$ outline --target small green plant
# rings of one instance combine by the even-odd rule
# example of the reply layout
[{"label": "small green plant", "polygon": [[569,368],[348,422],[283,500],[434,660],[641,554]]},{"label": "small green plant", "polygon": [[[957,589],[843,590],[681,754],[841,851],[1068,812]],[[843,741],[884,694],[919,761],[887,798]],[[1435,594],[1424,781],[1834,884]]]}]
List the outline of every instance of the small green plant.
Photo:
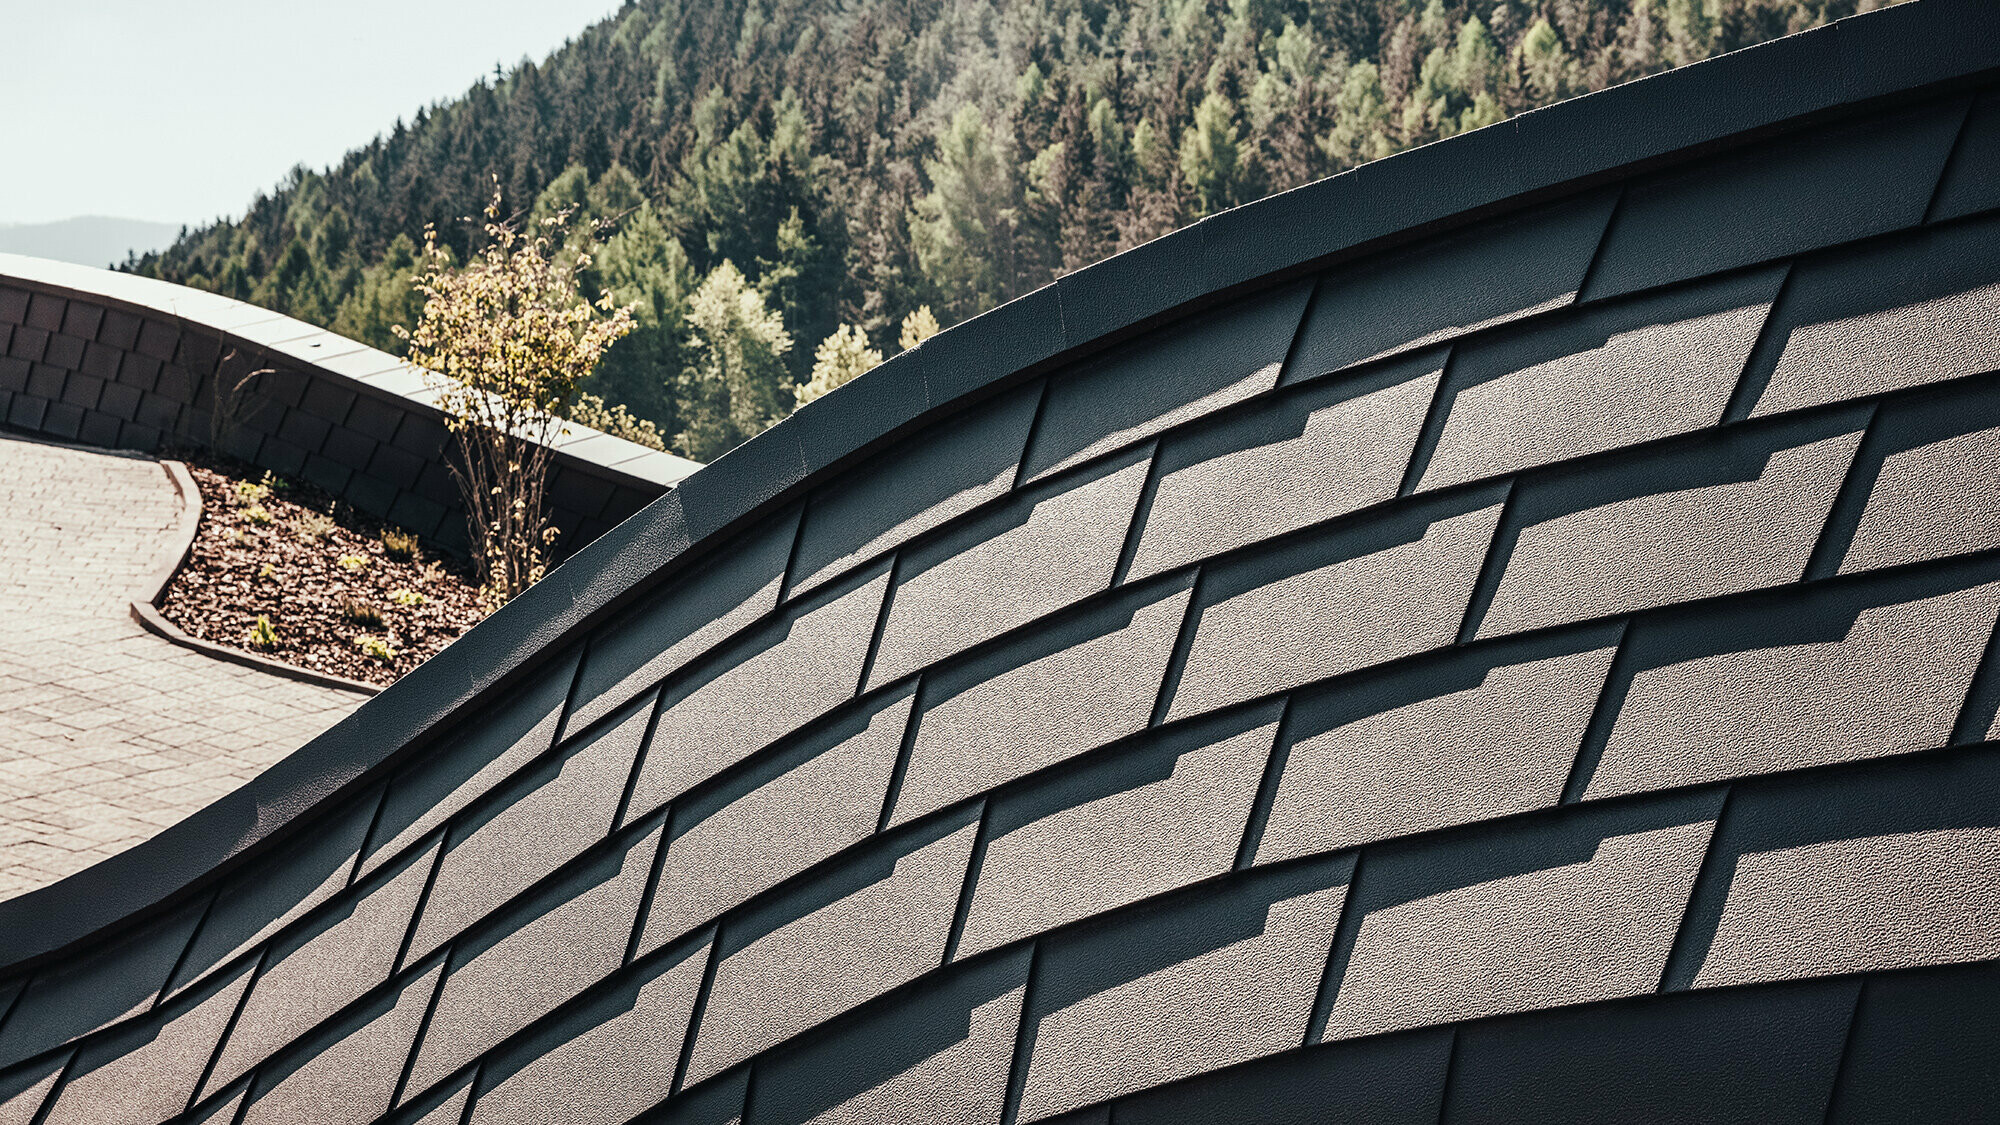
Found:
[{"label": "small green plant", "polygon": [[393,591],[390,595],[391,601],[399,607],[414,607],[426,604],[429,599],[422,593],[405,588],[400,588]]},{"label": "small green plant", "polygon": [[316,512],[306,511],[300,513],[291,520],[292,531],[303,541],[317,544],[337,529],[337,524],[331,517]]},{"label": "small green plant", "polygon": [[273,517],[269,510],[260,504],[252,504],[243,508],[243,515],[252,523],[261,526],[268,525],[273,522]]},{"label": "small green plant", "polygon": [[345,554],[338,558],[337,565],[351,573],[357,573],[367,568],[369,561],[365,555]]},{"label": "small green plant", "polygon": [[275,568],[273,564],[267,562],[260,570],[257,576],[259,580],[271,580],[275,578],[276,574]]},{"label": "small green plant", "polygon": [[358,599],[345,599],[342,605],[343,616],[351,622],[371,627],[381,627],[384,621],[383,614],[379,608]]},{"label": "small green plant", "polygon": [[259,614],[246,636],[246,642],[253,650],[266,651],[274,649],[278,643],[278,636],[272,623],[267,615]]},{"label": "small green plant", "polygon": [[385,529],[381,534],[381,541],[385,552],[390,558],[400,560],[415,560],[418,552],[418,540],[414,534],[398,529]]},{"label": "small green plant", "polygon": [[364,635],[355,639],[356,647],[368,658],[387,665],[400,653],[389,644],[386,638],[374,636]]},{"label": "small green plant", "polygon": [[236,504],[241,507],[249,507],[259,505],[270,495],[271,489],[268,484],[245,480],[237,482],[234,488],[234,496]]}]

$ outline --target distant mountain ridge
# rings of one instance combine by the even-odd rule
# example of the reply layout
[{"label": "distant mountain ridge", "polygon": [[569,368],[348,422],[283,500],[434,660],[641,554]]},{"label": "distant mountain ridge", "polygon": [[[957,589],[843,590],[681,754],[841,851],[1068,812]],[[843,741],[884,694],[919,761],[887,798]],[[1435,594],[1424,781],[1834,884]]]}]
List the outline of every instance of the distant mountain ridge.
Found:
[{"label": "distant mountain ridge", "polygon": [[636,309],[637,329],[611,349],[584,389],[652,424],[676,453],[708,461],[792,411],[798,385],[902,345],[902,323],[923,308],[946,326],[1212,213],[1534,108],[1875,8],[1886,0],[839,0],[632,0],[558,50],[421,111],[322,171],[298,167],[240,217],[191,229],[169,247],[131,263],[136,272],[245,299],[394,352],[422,305],[409,286],[427,224],[461,262],[476,246],[476,217],[499,186],[508,211],[530,219],[569,212],[615,231],[585,277],[590,288]]},{"label": "distant mountain ridge", "polygon": [[0,224],[0,252],[14,253],[96,267],[110,267],[123,264],[129,255],[148,255],[171,245],[184,227],[178,224],[102,216],[80,216],[53,222],[33,224]]}]

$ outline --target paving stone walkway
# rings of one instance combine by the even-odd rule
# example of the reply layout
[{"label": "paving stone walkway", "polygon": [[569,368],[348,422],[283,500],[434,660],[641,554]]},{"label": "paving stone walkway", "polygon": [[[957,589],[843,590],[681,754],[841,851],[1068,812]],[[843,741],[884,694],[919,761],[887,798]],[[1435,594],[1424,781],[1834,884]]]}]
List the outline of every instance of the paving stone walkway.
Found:
[{"label": "paving stone walkway", "polygon": [[42,444],[0,435],[0,900],[63,878],[160,831],[273,764],[359,705],[357,694],[298,682],[207,657],[145,632],[129,617],[128,607],[169,545],[181,500],[161,465],[151,460]]}]

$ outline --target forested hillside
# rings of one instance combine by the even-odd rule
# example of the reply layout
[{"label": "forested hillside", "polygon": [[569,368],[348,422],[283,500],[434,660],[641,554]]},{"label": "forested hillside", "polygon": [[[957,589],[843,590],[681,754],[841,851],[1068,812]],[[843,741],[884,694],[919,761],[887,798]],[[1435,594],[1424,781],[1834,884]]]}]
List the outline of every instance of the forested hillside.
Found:
[{"label": "forested hillside", "polygon": [[947,325],[1203,215],[1541,105],[1882,5],[1874,0],[1317,0],[635,0],[540,63],[527,62],[415,116],[323,172],[299,168],[241,218],[195,230],[127,268],[256,302],[394,350],[390,325],[415,322],[408,277],[427,222],[463,257],[496,175],[509,206],[544,214],[572,203],[613,231],[590,279],[638,308],[639,330],[611,350],[590,389],[652,423],[676,450],[707,460],[789,411],[820,356],[819,389],[901,345],[904,318],[926,305]]}]

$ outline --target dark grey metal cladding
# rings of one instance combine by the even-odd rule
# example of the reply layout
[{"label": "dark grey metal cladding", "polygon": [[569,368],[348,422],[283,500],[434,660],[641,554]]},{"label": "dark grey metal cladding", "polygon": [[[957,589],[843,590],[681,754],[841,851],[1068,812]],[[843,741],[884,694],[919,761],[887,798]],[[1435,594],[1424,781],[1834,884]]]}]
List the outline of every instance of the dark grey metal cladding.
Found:
[{"label": "dark grey metal cladding", "polygon": [[[922,1119],[1089,1122],[1355,1113],[1451,1120],[1532,1105],[1556,1120],[1634,1107],[1821,1118],[1864,1088],[1836,1074],[1853,999],[1917,965],[2000,957],[1988,926],[1998,868],[1979,749],[2000,711],[2000,574],[1989,528],[1993,381],[1979,370],[1975,216],[1572,307],[1632,161],[1661,178],[1784,147],[1793,114],[1849,131],[1904,109],[1862,100],[1989,70],[2000,58],[1966,43],[1992,13],[1930,0],[1522,118],[1228,215],[1075,276],[900,356],[702,471],[245,795],[90,878],[103,910],[44,894],[58,938],[27,934],[22,906],[0,902],[0,942],[34,955],[150,901],[209,917],[101,1019],[49,1025],[44,991],[91,947],[14,968],[0,996],[39,973],[0,1034],[33,1038],[0,1079],[0,1105],[82,1106],[117,1073],[157,1072],[174,1092],[213,1025],[192,1013],[248,982],[191,1119],[467,1121]],[[306,386],[272,386],[289,445],[344,441],[364,468],[409,476],[424,435]],[[1768,420],[1788,347],[1846,316],[1922,377],[1831,379]],[[1812,305],[1813,277],[1876,256],[1943,263],[1872,310]],[[1714,1051],[1699,1029],[1782,1038],[1754,1019],[1818,988],[1745,982],[1853,972],[1801,1041]],[[207,358],[155,331],[152,378],[192,388]],[[73,303],[21,345],[40,352],[0,374],[32,381],[56,335],[109,345],[72,332]],[[1882,1026],[1913,1040],[1950,1010],[1914,991]],[[1880,1057],[1863,997],[1849,1071],[1882,1082]],[[1965,1104],[1965,1056],[1940,1052],[1939,1105]],[[1580,139],[1550,121],[1604,122],[1605,105],[1653,110]],[[117,385],[55,379],[71,410]],[[1604,1063],[1651,1034],[1674,1038],[1621,1070]],[[589,482],[568,483],[575,505],[616,503]],[[1756,57],[1790,60],[1783,81],[1759,77]],[[1293,340],[1307,286],[1316,327]]]},{"label": "dark grey metal cladding", "polygon": [[1344,856],[1247,876],[1123,913],[1098,926],[1047,942],[1041,947],[1022,1032],[1025,1070],[1018,1074],[1020,1120],[1033,1120],[1172,1080],[1298,1046],[1303,1040],[1353,869],[1352,857]]},{"label": "dark grey metal cladding", "polygon": [[1135,1125],[1266,1125],[1270,1123],[1329,1125],[1434,1125],[1439,1121],[1455,1034],[1449,1030],[1427,1030],[1281,1054],[1136,1094],[1116,1104],[1117,1120]]},{"label": "dark grey metal cladding", "polygon": [[79,1050],[48,1113],[40,1119],[51,1125],[148,1125],[174,1117],[186,1107],[251,978],[254,966],[243,965],[175,998],[145,1020]]},{"label": "dark grey metal cladding", "polygon": [[948,975],[895,1004],[837,1024],[758,1065],[760,1095],[745,1125],[860,1125],[888,1121],[1001,1121],[1030,963],[1029,950],[1019,949]]},{"label": "dark grey metal cladding", "polygon": [[2000,226],[2000,216],[1990,216],[1901,235],[1801,261],[1767,330],[1768,340],[1745,374],[1744,400],[1760,415],[2000,370]]},{"label": "dark grey metal cladding", "polygon": [[650,706],[635,707],[595,735],[571,745],[514,778],[450,829],[424,912],[415,927],[409,958],[421,959],[485,913],[531,885],[610,833],[624,788],[649,726]]},{"label": "dark grey metal cladding", "polygon": [[1430,240],[1382,258],[1345,266],[1321,282],[1284,375],[1289,384],[1569,304],[1576,298],[1615,201],[1615,193],[1597,192]]},{"label": "dark grey metal cladding", "polygon": [[1854,1015],[1850,1042],[1827,1120],[1841,1125],[1906,1116],[1913,1120],[1971,1120],[1990,1110],[2000,1096],[2000,1078],[1989,1065],[1983,1036],[1967,1032],[1988,1024],[2000,999],[2000,966],[1985,964],[1884,975],[1867,980]]},{"label": "dark grey metal cladding", "polygon": [[1956,393],[1925,397],[1882,408],[1859,457],[1849,495],[1856,499],[1829,530],[1824,555],[1841,574],[1986,550],[2000,543],[2000,440],[2000,394],[1990,380]]},{"label": "dark grey metal cladding", "polygon": [[724,925],[716,950],[711,989],[694,1031],[684,1081],[697,1084],[811,1027],[939,966],[976,833],[976,810],[936,819],[866,848],[837,871],[807,883]]},{"label": "dark grey metal cladding", "polygon": [[1102,604],[1016,641],[979,652],[950,667],[927,674],[918,703],[905,773],[893,799],[887,823],[897,825],[1143,728],[1149,723],[1191,593],[1191,579],[1183,574],[1140,586]]},{"label": "dark grey metal cladding", "polygon": [[1169,686],[1168,718],[1177,719],[1451,643],[1456,636],[1501,510],[1499,491],[1462,492],[1324,531],[1206,570],[1193,611],[1197,619],[1185,663]]},{"label": "dark grey metal cladding", "polygon": [[894,448],[813,491],[788,587],[792,596],[807,592],[834,576],[1008,492],[1018,474],[1032,422],[1043,392],[1039,381],[1009,393]]},{"label": "dark grey metal cladding", "polygon": [[1633,184],[1627,191],[1584,296],[1593,299],[1701,276],[1916,225],[1922,221],[1968,107],[1968,98],[1959,96],[1905,110],[1880,113],[1778,141],[1756,144],[1739,153]]},{"label": "dark grey metal cladding", "polygon": [[1128,576],[1142,578],[1393,498],[1402,480],[1443,366],[1441,350],[1392,361],[1370,369],[1288,390],[1254,408],[1165,439],[1156,460],[1154,485],[1141,502],[1140,531]]},{"label": "dark grey metal cladding", "polygon": [[1608,729],[1595,732],[1580,771],[1586,797],[1607,796],[1945,746],[2000,610],[2000,563],[1989,560],[1865,578],[1834,587],[1757,596],[1673,612],[1633,625],[1607,688],[1603,707]]},{"label": "dark grey metal cladding", "polygon": [[2000,207],[2000,91],[1989,90],[1975,99],[1931,207],[1929,220],[1940,221],[1959,218]]},{"label": "dark grey metal cladding", "polygon": [[595,631],[564,724],[565,734],[579,730],[621,707],[727,637],[774,610],[798,530],[799,513],[792,512],[748,534],[727,551],[728,563],[701,568],[655,593],[620,618]]},{"label": "dark grey metal cladding", "polygon": [[696,927],[871,835],[876,829],[914,702],[915,686],[906,684],[839,713],[774,752],[673,803],[666,848],[647,921],[645,943],[650,947]]},{"label": "dark grey metal cladding", "polygon": [[1772,427],[1740,428],[1664,450],[1518,482],[1494,542],[1492,568],[1499,576],[1489,604],[1475,605],[1469,616],[1473,636],[1493,636],[1798,581],[1804,574],[1862,437],[1869,411],[1856,408]]},{"label": "dark grey metal cladding", "polygon": [[572,652],[547,664],[532,682],[516,686],[503,701],[460,726],[453,739],[430,752],[391,779],[357,869],[363,874],[406,852],[409,847],[554,746],[555,737],[577,668],[577,654]]},{"label": "dark grey metal cladding", "polygon": [[453,943],[446,974],[410,1071],[408,1090],[420,1093],[621,966],[661,834],[657,828],[568,871],[564,879],[490,918],[476,933]]},{"label": "dark grey metal cladding", "polygon": [[1336,951],[1331,974],[1337,986],[1322,1037],[1331,1040],[1653,992],[1658,986],[1725,795],[1713,789],[1610,808],[1567,809],[1498,831],[1481,825],[1419,842],[1385,845],[1363,853],[1361,889],[1350,899],[1352,946]]},{"label": "dark grey metal cladding", "polygon": [[1148,471],[1149,449],[1130,450],[1074,474],[1023,491],[990,512],[956,526],[938,538],[905,551],[899,559],[879,647],[869,673],[869,687],[877,687],[1108,588]]},{"label": "dark grey metal cladding", "polygon": [[1413,473],[1419,488],[1442,487],[1699,429],[1719,422],[1786,272],[1782,267],[1739,274],[1629,300],[1598,304],[1463,344],[1455,350],[1437,412],[1444,419],[1434,445]]},{"label": "dark grey metal cladding", "polygon": [[733,641],[667,686],[659,698],[657,723],[633,786],[627,820],[643,816],[706,778],[824,714],[856,694],[873,628],[889,585],[889,567],[880,564],[788,607],[777,619]]},{"label": "dark grey metal cladding", "polygon": [[90,955],[52,964],[35,973],[14,1003],[0,1035],[0,1067],[15,1063],[152,1008],[199,921],[207,902],[201,900],[175,909],[119,937],[114,944],[92,950]]},{"label": "dark grey metal cladding", "polygon": [[[666,1099],[672,1090],[679,1048],[695,1004],[709,950],[706,943],[687,942],[646,961],[612,987],[598,990],[491,1059],[481,1070],[472,1121],[478,1125],[585,1125],[624,1120]],[[736,1107],[741,1107],[742,1090],[734,1090]]]},{"label": "dark grey metal cladding", "polygon": [[1266,705],[1170,729],[990,801],[956,958],[964,957],[1229,871],[1235,861],[1279,724],[1280,706]]},{"label": "dark grey metal cladding", "polygon": [[1145,439],[1171,426],[1275,387],[1304,310],[1311,286],[1297,283],[1191,319],[1053,378],[1023,466],[1023,479],[1033,480]]},{"label": "dark grey metal cladding", "polygon": [[1870,770],[1864,786],[1842,771],[1745,783],[1733,794],[1687,916],[1675,962],[1662,979],[1662,988],[1698,988],[2000,958],[2000,930],[1992,910],[1993,890],[2000,875],[2000,763],[1990,751],[1960,750],[1883,763]]},{"label": "dark grey metal cladding", "polygon": [[271,943],[248,996],[201,1092],[204,1098],[223,1090],[272,1056],[292,1046],[310,1030],[389,980],[417,909],[419,899],[435,866],[438,845],[434,844],[364,881],[334,906]]},{"label": "dark grey metal cladding", "polygon": [[1453,1125],[1528,1121],[1579,1124],[1601,1121],[1611,1105],[1635,1120],[1694,1120],[1741,1125],[1775,1122],[1817,1122],[1825,1119],[1860,981],[1840,980],[1760,991],[1711,993],[1528,1015],[1476,1025],[1461,1030],[1453,1062],[1451,1090],[1441,1119]]},{"label": "dark grey metal cladding", "polygon": [[259,1069],[242,1121],[243,1125],[293,1125],[298,1122],[368,1121],[389,1110],[403,1063],[421,1027],[423,1014],[435,991],[442,968],[441,962],[408,978],[396,989],[380,993],[370,1002],[320,1030],[277,1065]]},{"label": "dark grey metal cladding", "polygon": [[1265,863],[1552,806],[1559,802],[1613,658],[1622,627],[1613,624],[1428,658],[1382,673],[1368,674],[1295,696],[1271,808],[1256,845],[1255,861]]}]

